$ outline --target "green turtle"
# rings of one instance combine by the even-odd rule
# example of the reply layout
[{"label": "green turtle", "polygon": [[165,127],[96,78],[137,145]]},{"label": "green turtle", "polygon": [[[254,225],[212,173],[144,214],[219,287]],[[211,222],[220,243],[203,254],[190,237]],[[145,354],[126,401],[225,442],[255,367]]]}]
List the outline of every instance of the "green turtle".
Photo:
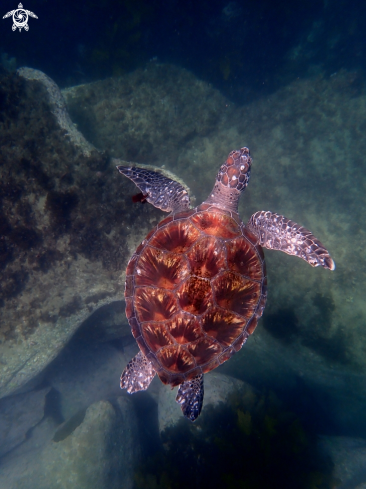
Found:
[{"label": "green turtle", "polygon": [[239,198],[249,182],[252,161],[248,147],[232,151],[218,172],[213,189],[206,200],[200,205],[191,210],[188,192],[182,185],[158,172],[131,166],[117,166],[118,171],[133,181],[141,192],[134,200],[146,201],[170,214],[149,233],[131,257],[127,266],[125,289],[126,313],[132,333],[141,351],[128,363],[121,376],[121,387],[131,393],[147,389],[156,373],[164,384],[179,386],[176,400],[187,418],[194,421],[201,412],[204,394],[203,375],[225,362],[240,349],[255,329],[265,307],[267,294],[267,281],[263,248],[274,249],[302,258],[312,266],[335,270],[335,264],[328,251],[310,231],[283,216],[267,211],[255,212],[245,225],[238,214]]}]

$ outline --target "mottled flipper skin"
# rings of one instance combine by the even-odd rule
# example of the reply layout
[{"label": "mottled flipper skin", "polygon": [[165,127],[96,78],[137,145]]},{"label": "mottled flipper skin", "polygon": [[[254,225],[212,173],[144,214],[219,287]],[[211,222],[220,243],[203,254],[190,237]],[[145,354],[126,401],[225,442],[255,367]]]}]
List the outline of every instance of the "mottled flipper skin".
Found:
[{"label": "mottled flipper skin", "polygon": [[160,173],[142,168],[137,167],[117,166],[118,171],[134,182],[136,186],[140,189],[147,201],[156,207],[166,212],[178,212],[189,209],[190,205],[190,198],[185,188],[179,183],[171,179]]},{"label": "mottled flipper skin", "polygon": [[141,350],[128,364],[122,373],[120,380],[120,385],[121,389],[126,389],[128,393],[132,394],[133,393],[142,390],[146,390],[149,386],[156,373],[152,365],[142,353]]},{"label": "mottled flipper skin", "polygon": [[176,398],[176,402],[181,405],[183,415],[191,421],[195,421],[199,415],[200,415],[203,403],[204,391],[203,374],[202,374],[195,377],[191,380],[184,382],[179,386],[178,392]]},{"label": "mottled flipper skin", "polygon": [[246,226],[258,237],[258,243],[264,248],[282,251],[287,254],[296,256],[304,260],[314,267],[321,266],[326,269],[335,270],[335,264],[328,251],[324,246],[310,231],[291,220],[281,215],[267,211],[259,211],[252,215]]}]

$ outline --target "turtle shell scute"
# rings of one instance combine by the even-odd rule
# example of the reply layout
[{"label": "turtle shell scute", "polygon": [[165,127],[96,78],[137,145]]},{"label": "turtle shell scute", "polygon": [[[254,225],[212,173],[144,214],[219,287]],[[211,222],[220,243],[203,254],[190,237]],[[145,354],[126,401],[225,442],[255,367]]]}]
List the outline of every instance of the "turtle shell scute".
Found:
[{"label": "turtle shell scute", "polygon": [[134,254],[129,261],[127,267],[126,272],[126,276],[133,275],[135,270],[135,266],[138,259],[139,258],[138,255]]},{"label": "turtle shell scute", "polygon": [[262,262],[258,255],[257,249],[244,237],[240,237],[226,243],[227,255],[227,260],[229,268],[234,272],[238,273],[252,280],[259,281],[261,280],[264,272]]},{"label": "turtle shell scute", "polygon": [[164,323],[167,330],[176,343],[181,344],[186,344],[196,340],[202,336],[202,331],[200,322],[193,315],[184,313],[178,313],[169,320]]},{"label": "turtle shell scute", "polygon": [[141,331],[140,326],[136,318],[137,317],[133,317],[129,319],[129,322],[133,336],[135,339],[140,336],[141,336]]},{"label": "turtle shell scute", "polygon": [[157,230],[151,239],[149,245],[160,249],[180,254],[186,253],[197,240],[200,236],[200,232],[186,219],[181,221],[174,221]]},{"label": "turtle shell scute", "polygon": [[125,288],[125,297],[128,298],[133,297],[134,289],[135,285],[134,282],[134,278],[132,275],[128,275],[127,277],[126,275]]},{"label": "turtle shell scute", "polygon": [[248,319],[253,315],[256,309],[260,295],[261,286],[260,283],[249,280],[238,274],[231,272],[225,272],[217,278],[213,280],[213,286],[216,303],[223,309],[236,313]]},{"label": "turtle shell scute", "polygon": [[[168,216],[168,217],[162,220],[157,226],[158,229],[165,226],[169,223],[173,221],[173,216]],[[156,230],[152,230],[153,234],[155,231]],[[149,234],[148,237],[150,234],[149,232]],[[148,239],[147,237],[146,239]]]},{"label": "turtle shell scute", "polygon": [[133,335],[142,352],[152,364],[162,382],[174,386],[191,379],[199,374],[208,372],[226,361],[239,350],[254,330],[265,306],[267,284],[262,251],[255,238],[244,226],[237,215],[209,205],[205,211],[203,206],[168,217],[152,230],[138,248],[128,263],[125,289],[126,311]]},{"label": "turtle shell scute", "polygon": [[135,299],[134,301],[136,313],[138,318],[141,323],[148,321],[153,321],[155,322],[167,320],[179,311],[177,302],[175,296],[170,292],[164,289],[149,287],[139,287],[135,289]]},{"label": "turtle shell scute", "polygon": [[204,278],[212,278],[218,274],[220,270],[224,269],[226,262],[225,263],[226,254],[221,243],[213,237],[204,237],[195,243],[187,254],[191,270],[194,275]]},{"label": "turtle shell scute", "polygon": [[194,209],[189,210],[183,211],[175,215],[173,219],[176,221],[186,219],[191,216],[196,212]]},{"label": "turtle shell scute", "polygon": [[233,342],[242,332],[246,324],[246,320],[242,318],[242,317],[227,310],[219,308],[213,308],[205,314],[202,319],[202,328],[209,337],[215,339],[222,345],[226,347],[230,346]]},{"label": "turtle shell scute", "polygon": [[248,337],[248,333],[247,332],[243,332],[235,341],[233,344],[233,347],[236,353],[238,351],[242,348],[243,345],[246,341]]},{"label": "turtle shell scute", "polygon": [[185,311],[195,315],[202,315],[212,304],[212,292],[210,280],[200,278],[196,276],[191,276],[179,289],[178,287],[177,295],[180,307]]},{"label": "turtle shell scute", "polygon": [[217,358],[218,354],[222,352],[222,346],[216,341],[212,338],[207,337],[203,337],[187,345],[187,350],[191,353],[198,365],[202,366],[202,368],[212,360]]},{"label": "turtle shell scute", "polygon": [[148,322],[143,324],[143,336],[146,342],[150,349],[154,353],[164,346],[170,345],[174,343],[173,338],[169,334],[164,324],[165,323],[153,322]]},{"label": "turtle shell scute", "polygon": [[191,222],[200,230],[205,233],[205,234],[222,238],[233,238],[239,236],[241,233],[239,225],[235,221],[232,217],[224,213],[220,212],[200,212],[191,217]]},{"label": "turtle shell scute", "polygon": [[192,369],[196,366],[195,360],[192,354],[190,354],[185,347],[179,345],[177,346],[167,346],[162,348],[156,355],[162,366],[173,373],[184,373]]},{"label": "turtle shell scute", "polygon": [[125,300],[126,305],[125,310],[126,316],[128,320],[129,320],[134,317],[135,317],[135,311],[134,307],[133,300],[132,298],[126,297]]},{"label": "turtle shell scute", "polygon": [[136,341],[140,349],[145,356],[147,356],[150,352],[150,351],[145,341],[142,336],[140,336],[136,338]]},{"label": "turtle shell scute", "polygon": [[161,250],[148,246],[146,246],[142,252],[136,266],[136,274],[135,278],[136,286],[155,286],[164,289],[173,289],[187,277],[189,272],[186,258],[181,255],[160,251]]},{"label": "turtle shell scute", "polygon": [[225,362],[231,358],[236,352],[234,348],[230,347],[219,356],[218,360],[220,364],[221,364]]}]

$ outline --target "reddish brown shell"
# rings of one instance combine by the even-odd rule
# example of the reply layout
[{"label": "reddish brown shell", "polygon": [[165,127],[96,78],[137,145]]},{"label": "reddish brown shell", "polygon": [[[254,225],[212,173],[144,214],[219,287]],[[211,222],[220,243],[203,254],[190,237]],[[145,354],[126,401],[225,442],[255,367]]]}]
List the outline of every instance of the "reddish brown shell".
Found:
[{"label": "reddish brown shell", "polygon": [[162,382],[175,386],[199,374],[208,372],[223,363],[242,347],[248,336],[253,333],[266,302],[266,277],[264,257],[261,247],[256,245],[256,238],[245,228],[238,215],[202,204],[196,209],[182,212],[164,219],[146,238],[131,258],[127,267],[125,292],[127,316],[134,336],[142,352],[152,363]]}]

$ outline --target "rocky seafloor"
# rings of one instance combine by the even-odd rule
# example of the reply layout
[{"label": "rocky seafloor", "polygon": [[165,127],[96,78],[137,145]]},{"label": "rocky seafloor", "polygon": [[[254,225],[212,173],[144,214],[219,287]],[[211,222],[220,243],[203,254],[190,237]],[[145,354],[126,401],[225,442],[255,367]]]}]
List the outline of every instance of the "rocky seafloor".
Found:
[{"label": "rocky seafloor", "polygon": [[[130,467],[140,460],[137,428],[121,446],[122,435],[114,426],[144,409],[119,391],[119,375],[134,348],[123,312],[124,269],[132,251],[163,214],[149,205],[131,205],[134,186],[116,172],[113,158],[162,166],[180,176],[200,203],[211,189],[216,171],[231,149],[248,146],[253,156],[252,179],[239,207],[245,222],[255,210],[269,210],[283,214],[309,228],[329,248],[337,267],[334,273],[309,267],[306,263],[278,252],[266,252],[269,288],[267,308],[257,330],[241,352],[219,370],[262,389],[274,388],[299,413],[307,414],[320,434],[334,438],[348,455],[349,464],[343,472],[334,453],[336,487],[357,487],[364,482],[360,463],[351,465],[354,449],[362,460],[363,441],[349,442],[352,437],[366,437],[366,422],[363,414],[366,401],[365,347],[365,306],[363,298],[366,276],[366,233],[363,223],[366,196],[364,175],[366,90],[358,73],[341,72],[329,78],[322,75],[309,79],[299,79],[268,97],[238,108],[220,93],[185,70],[172,66],[152,63],[143,70],[119,77],[63,90],[66,106],[56,87],[33,71],[0,76],[0,396],[0,407],[6,421],[3,436],[15,422],[8,414],[23,403],[32,406],[3,450],[0,487],[26,487],[32,479],[37,487],[110,487],[132,483],[132,473],[113,457],[115,446],[131,454]],[[95,462],[92,470],[84,464],[98,455],[85,451],[90,444],[99,447],[105,470]],[[143,399],[159,419],[152,406],[159,405],[159,383]],[[97,426],[94,440],[85,439],[88,426]],[[22,464],[32,472],[13,473]],[[37,465],[33,461],[34,445],[38,447]],[[152,484],[140,475],[140,486]],[[56,435],[66,422],[65,434]],[[67,480],[70,470],[75,477]]]}]

